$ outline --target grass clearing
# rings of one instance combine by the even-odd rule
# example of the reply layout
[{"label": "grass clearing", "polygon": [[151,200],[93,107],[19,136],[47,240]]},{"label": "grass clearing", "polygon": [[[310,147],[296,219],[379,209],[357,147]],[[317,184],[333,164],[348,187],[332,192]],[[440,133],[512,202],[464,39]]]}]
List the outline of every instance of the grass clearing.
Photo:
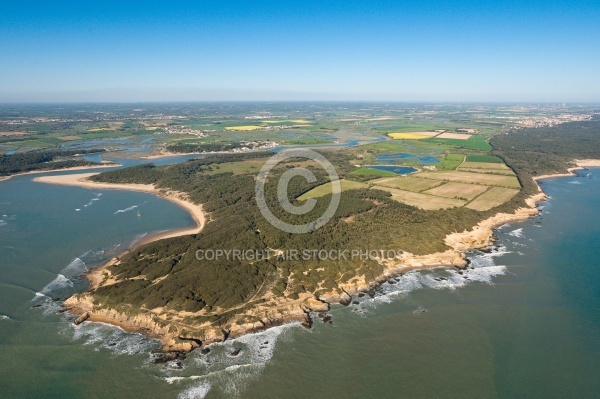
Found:
[{"label": "grass clearing", "polygon": [[487,191],[465,206],[468,208],[480,211],[488,210],[500,205],[508,201],[514,197],[520,190],[516,189],[512,189],[499,187],[492,187]]},{"label": "grass clearing", "polygon": [[491,145],[487,142],[488,136],[484,135],[473,135],[466,140],[443,138],[439,137],[441,136],[426,139],[427,142],[433,142],[443,144],[450,145],[461,148],[475,150],[483,152],[488,152],[492,150]]},{"label": "grass clearing", "polygon": [[462,166],[457,169],[460,171],[477,173],[494,174],[498,175],[515,176],[514,172],[510,169],[481,169],[463,168]]},{"label": "grass clearing", "polygon": [[440,197],[403,190],[389,188],[381,186],[375,186],[372,188],[383,190],[391,193],[393,199],[400,202],[423,209],[430,210],[446,209],[447,208],[460,207],[465,205],[466,201],[455,199]]},{"label": "grass clearing", "polygon": [[408,176],[404,177],[400,176],[398,177],[388,177],[371,181],[370,183],[380,186],[391,188],[400,189],[415,192],[421,192],[440,185],[444,182],[430,180],[426,179],[422,179],[417,177]]},{"label": "grass clearing", "polygon": [[234,175],[246,173],[250,172],[254,172],[258,173],[264,164],[267,160],[267,157],[262,159],[255,159],[246,161],[225,163],[212,165],[201,173],[211,174],[226,173],[233,173]]},{"label": "grass clearing", "polygon": [[448,153],[450,154],[445,154],[443,158],[441,159],[441,163],[440,167],[447,170],[450,169],[456,169],[462,163],[464,159],[464,155],[460,154],[456,154]]},{"label": "grass clearing", "polygon": [[493,163],[502,163],[503,165],[504,161],[500,158],[495,156],[487,155],[467,155],[466,160],[468,162],[472,162]]},{"label": "grass clearing", "polygon": [[450,198],[464,199],[468,201],[472,200],[487,191],[490,188],[487,186],[454,182],[449,182],[426,191],[423,193],[427,194]]},{"label": "grass clearing", "polygon": [[[328,182],[312,189],[298,197],[297,200],[304,201],[311,198],[316,198],[331,194],[332,192],[332,183]],[[342,179],[344,180],[340,180],[342,192],[354,189],[369,188],[368,184],[348,180]]]},{"label": "grass clearing", "polygon": [[461,168],[477,169],[490,170],[511,170],[508,166],[503,163],[495,163],[473,162],[465,162],[460,165]]},{"label": "grass clearing", "polygon": [[506,176],[493,174],[477,173],[458,171],[436,172],[431,172],[427,171],[418,174],[418,177],[436,180],[459,182],[465,183],[498,186],[513,188],[521,188],[518,179],[514,176]]},{"label": "grass clearing", "polygon": [[397,176],[395,173],[387,171],[379,170],[365,167],[361,167],[351,172],[351,174],[360,175],[367,175],[386,176]]}]

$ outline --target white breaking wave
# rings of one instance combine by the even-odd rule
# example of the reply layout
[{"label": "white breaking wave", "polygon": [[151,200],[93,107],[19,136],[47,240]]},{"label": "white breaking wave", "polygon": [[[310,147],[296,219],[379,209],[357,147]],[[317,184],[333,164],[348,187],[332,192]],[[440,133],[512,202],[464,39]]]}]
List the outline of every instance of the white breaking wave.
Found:
[{"label": "white breaking wave", "polygon": [[186,389],[178,395],[178,399],[200,399],[205,398],[211,388],[211,384],[207,382],[201,382],[201,383]]},{"label": "white breaking wave", "polygon": [[[147,236],[148,233],[144,233],[139,235],[138,235],[134,237],[134,238],[129,245],[129,247],[132,247],[143,238],[146,236]],[[116,247],[115,248],[116,250]]]},{"label": "white breaking wave", "polygon": [[521,238],[523,238],[523,228],[519,228],[519,229],[514,230],[506,234],[516,237]]},{"label": "white breaking wave", "polygon": [[51,282],[46,285],[40,292],[48,297],[52,292],[67,288],[73,288],[73,282],[62,274],[58,274],[56,278]]},{"label": "white breaking wave", "polygon": [[[180,371],[175,371],[170,368],[163,369],[168,375],[162,378],[169,384],[187,384],[184,390],[180,393],[179,398],[204,397],[210,389],[217,389],[222,392],[228,397],[239,397],[249,383],[260,375],[273,356],[277,341],[286,335],[291,329],[302,328],[300,323],[293,323],[274,327],[263,331],[242,336],[233,340],[209,345],[211,352],[205,355],[198,350],[191,352],[185,363],[186,370],[191,369],[193,375],[179,376]],[[237,349],[241,350],[237,356],[231,356],[232,352]]]},{"label": "white breaking wave", "polygon": [[369,310],[383,303],[390,303],[394,300],[406,298],[413,291],[426,288],[441,290],[455,290],[474,282],[491,284],[494,277],[506,274],[507,270],[505,266],[494,264],[494,258],[510,253],[504,246],[491,253],[469,256],[470,264],[468,268],[463,270],[457,270],[453,268],[431,270],[427,271],[411,271],[395,279],[397,281],[392,284],[385,282],[376,290],[373,298],[365,297],[360,300],[358,306],[353,307],[354,311],[363,316],[368,315]]},{"label": "white breaking wave", "polygon": [[0,314],[0,320],[6,320],[11,319],[10,317],[6,315]]},{"label": "white breaking wave", "polygon": [[123,213],[131,211],[138,207],[138,205],[134,205],[130,207],[124,209],[118,210],[114,213],[115,215],[119,213]]},{"label": "white breaking wave", "polygon": [[89,207],[93,205],[95,201],[99,201],[102,194],[103,193],[95,193],[95,197],[90,200],[87,204],[83,205],[84,209],[85,208]]},{"label": "white breaking wave", "polygon": [[579,181],[577,180],[573,181],[567,183],[569,184],[574,184],[578,185],[583,184]]},{"label": "white breaking wave", "polygon": [[0,219],[0,227],[7,225],[9,221],[13,221],[18,217],[15,215],[2,215],[2,219]]},{"label": "white breaking wave", "polygon": [[[86,264],[80,257],[76,257],[74,260],[61,271],[61,274],[67,276],[71,277],[83,274],[89,270]],[[82,255],[82,257],[89,253]]]},{"label": "white breaking wave", "polygon": [[147,353],[159,347],[159,341],[136,333],[128,333],[118,327],[104,323],[97,322],[91,323],[86,322],[76,326],[72,323],[66,324],[61,332],[66,335],[70,335],[74,340],[84,340],[84,345],[95,345],[94,350],[99,350],[100,348],[107,349],[117,354],[128,355]]}]

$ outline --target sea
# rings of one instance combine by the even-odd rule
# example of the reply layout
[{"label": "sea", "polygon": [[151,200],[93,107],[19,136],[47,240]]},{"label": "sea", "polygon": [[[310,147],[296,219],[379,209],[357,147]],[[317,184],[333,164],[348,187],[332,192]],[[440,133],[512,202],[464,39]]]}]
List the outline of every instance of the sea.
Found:
[{"label": "sea", "polygon": [[[156,196],[145,193],[48,185],[31,181],[36,175],[23,175],[0,183],[0,397],[5,398],[410,398],[600,398],[600,169],[589,169],[573,177],[547,179],[541,183],[550,200],[540,204],[541,215],[529,220],[504,226],[497,231],[497,241],[489,251],[469,253],[470,268],[461,273],[449,268],[411,272],[385,283],[371,295],[355,298],[349,306],[334,305],[326,318],[316,317],[310,330],[298,324],[285,325],[211,346],[208,355],[195,350],[184,360],[155,365],[153,352],[161,346],[157,341],[101,323],[72,324],[72,317],[60,312],[60,301],[71,294],[86,289],[85,273],[153,232],[194,225],[186,211]],[[181,156],[160,163],[183,161]],[[235,348],[242,348],[238,356],[231,355]],[[129,165],[140,161],[123,160]]]}]

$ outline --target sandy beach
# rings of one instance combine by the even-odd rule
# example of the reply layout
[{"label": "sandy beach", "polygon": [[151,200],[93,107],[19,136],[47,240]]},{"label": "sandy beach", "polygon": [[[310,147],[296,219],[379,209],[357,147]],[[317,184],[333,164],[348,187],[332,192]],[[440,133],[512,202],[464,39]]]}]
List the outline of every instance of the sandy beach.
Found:
[{"label": "sandy beach", "polygon": [[49,173],[59,172],[66,171],[72,171],[93,169],[97,169],[115,167],[123,166],[115,162],[110,164],[98,165],[85,166],[81,166],[66,168],[57,169],[39,170],[32,171],[19,173],[7,176],[0,177],[0,182],[11,179],[11,178],[19,176],[36,174]]},{"label": "sandy beach", "polygon": [[600,160],[594,159],[585,159],[583,160],[575,160],[575,162],[578,166],[582,168],[587,167],[600,167]]}]

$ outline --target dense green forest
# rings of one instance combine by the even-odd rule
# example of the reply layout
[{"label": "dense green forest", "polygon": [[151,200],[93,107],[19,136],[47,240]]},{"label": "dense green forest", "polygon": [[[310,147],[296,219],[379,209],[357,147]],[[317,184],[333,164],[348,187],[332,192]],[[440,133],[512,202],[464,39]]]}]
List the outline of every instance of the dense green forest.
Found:
[{"label": "dense green forest", "polygon": [[40,170],[60,169],[65,168],[81,166],[91,166],[97,164],[81,159],[69,159],[63,160],[60,158],[66,158],[84,154],[101,152],[105,150],[85,150],[71,151],[49,150],[43,150],[39,151],[33,151],[8,155],[0,155],[0,176],[6,176],[18,173]]},{"label": "dense green forest", "polygon": [[533,176],[560,173],[566,173],[568,167],[573,166],[572,161],[576,159],[600,159],[600,116],[596,115],[591,121],[565,123],[557,126],[516,130],[505,134],[496,135],[491,138],[490,142],[494,149],[493,153],[502,157],[508,165],[523,173]]}]

